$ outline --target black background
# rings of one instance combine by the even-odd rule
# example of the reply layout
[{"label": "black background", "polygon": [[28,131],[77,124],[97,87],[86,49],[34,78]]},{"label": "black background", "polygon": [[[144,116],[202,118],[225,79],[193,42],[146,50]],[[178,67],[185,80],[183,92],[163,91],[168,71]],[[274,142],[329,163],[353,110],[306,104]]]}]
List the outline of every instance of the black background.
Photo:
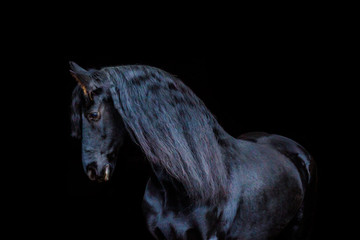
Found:
[{"label": "black background", "polygon": [[12,31],[4,33],[3,49],[11,54],[1,56],[8,65],[3,67],[2,96],[6,96],[2,118],[16,124],[14,127],[2,126],[11,136],[2,138],[12,146],[8,155],[3,160],[2,176],[10,191],[1,197],[11,203],[2,205],[8,213],[4,218],[15,234],[34,233],[38,236],[44,233],[46,237],[110,238],[113,234],[118,239],[149,239],[142,216],[140,204],[149,170],[143,159],[134,156],[134,146],[130,144],[125,147],[110,184],[91,184],[81,167],[80,141],[70,138],[70,115],[71,93],[76,84],[69,74],[68,60],[76,62],[85,68],[100,68],[106,66],[128,64],[146,64],[161,68],[177,76],[199,96],[225,129],[234,137],[250,131],[262,131],[283,135],[300,143],[313,155],[318,165],[319,181],[319,192],[314,239],[333,238],[347,239],[353,223],[357,224],[355,209],[358,184],[357,153],[348,154],[357,149],[355,128],[351,124],[358,109],[357,65],[354,41],[357,27],[352,25],[357,15],[349,13],[336,4],[326,3],[290,6],[282,4],[267,6],[260,4],[250,7],[217,6],[209,11],[203,4],[198,8],[178,6],[164,10],[162,5],[157,7],[157,12],[148,8],[140,9],[140,4],[128,9],[122,1],[121,7],[100,7],[67,5],[39,6],[37,12],[25,7],[26,14],[11,15],[19,21],[4,24]]},{"label": "black background", "polygon": [[[128,64],[145,64],[161,68],[177,76],[197,94],[216,117],[225,130],[235,137],[247,132],[261,131],[283,135],[300,143],[312,154],[318,164],[319,174],[319,196],[316,219],[314,226],[315,239],[323,235],[333,223],[330,221],[328,209],[333,205],[334,197],[329,201],[328,194],[333,183],[329,170],[335,168],[332,154],[329,154],[330,121],[331,117],[330,107],[333,107],[331,78],[335,77],[332,66],[318,47],[303,44],[278,42],[270,48],[257,46],[244,51],[242,56],[236,55],[191,54],[184,56],[167,54],[157,55],[125,52],[117,56],[69,55],[62,57],[63,85],[61,105],[63,125],[61,125],[63,150],[66,158],[66,186],[64,203],[66,207],[66,228],[82,234],[103,236],[104,232],[112,228],[133,239],[151,239],[147,232],[141,211],[141,201],[149,171],[148,167],[143,159],[133,155],[134,146],[129,144],[129,149],[125,148],[117,165],[115,173],[110,183],[102,184],[91,183],[83,171],[81,163],[80,142],[70,138],[70,115],[71,91],[77,85],[68,72],[68,61],[74,61],[85,68],[97,68]],[[83,231],[80,226],[84,226],[92,231]]]}]

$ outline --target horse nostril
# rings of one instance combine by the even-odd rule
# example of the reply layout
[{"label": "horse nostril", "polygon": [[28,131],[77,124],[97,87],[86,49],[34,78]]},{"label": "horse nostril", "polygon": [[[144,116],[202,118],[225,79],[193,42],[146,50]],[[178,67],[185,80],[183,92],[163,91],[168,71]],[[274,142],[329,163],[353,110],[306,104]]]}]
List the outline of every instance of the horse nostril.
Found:
[{"label": "horse nostril", "polygon": [[86,172],[90,180],[100,182],[105,182],[110,180],[111,170],[111,168],[109,164],[107,164],[103,167],[101,173],[98,169],[97,164],[89,164],[87,167],[87,172]]},{"label": "horse nostril", "polygon": [[108,164],[105,166],[104,173],[104,181],[108,181],[110,178],[110,167]]},{"label": "horse nostril", "polygon": [[88,167],[87,176],[88,174],[89,179],[93,181],[96,180],[96,170],[92,167]]}]

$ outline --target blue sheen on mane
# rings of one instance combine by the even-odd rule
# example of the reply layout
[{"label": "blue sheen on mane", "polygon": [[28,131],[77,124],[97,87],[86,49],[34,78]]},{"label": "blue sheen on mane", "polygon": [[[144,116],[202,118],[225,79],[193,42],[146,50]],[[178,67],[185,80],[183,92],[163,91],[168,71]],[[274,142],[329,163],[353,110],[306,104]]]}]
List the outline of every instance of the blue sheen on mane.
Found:
[{"label": "blue sheen on mane", "polygon": [[134,65],[130,66],[109,67],[99,70],[100,81],[107,86],[114,103],[115,107],[121,116],[129,132],[140,146],[149,161],[153,164],[163,167],[167,173],[182,183],[189,197],[198,201],[216,201],[227,196],[228,192],[229,169],[228,158],[229,148],[233,147],[236,140],[226,133],[200,99],[181,81],[165,71],[149,66]]}]

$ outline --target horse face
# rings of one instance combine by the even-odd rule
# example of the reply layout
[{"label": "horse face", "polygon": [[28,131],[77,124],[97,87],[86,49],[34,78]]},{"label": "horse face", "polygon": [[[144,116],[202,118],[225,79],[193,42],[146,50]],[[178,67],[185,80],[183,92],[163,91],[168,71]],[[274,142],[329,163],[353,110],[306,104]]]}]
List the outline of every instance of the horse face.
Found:
[{"label": "horse face", "polygon": [[[81,127],[82,151],[82,159],[83,167],[85,172],[91,180],[100,182],[109,180],[114,170],[119,149],[122,146],[125,129],[121,118],[114,106],[107,88],[102,86],[102,82],[99,79],[99,72],[94,70],[87,71],[71,61],[70,65],[71,69],[70,72],[77,81],[79,85],[74,91],[72,107],[72,120],[76,130],[73,129],[73,136],[80,137],[80,125]],[[80,89],[83,91],[75,91]]]},{"label": "horse face", "polygon": [[91,104],[83,110],[82,117],[82,161],[85,172],[91,180],[102,181],[108,181],[115,167],[118,151],[123,142],[124,127],[120,116],[113,106],[111,100],[106,98],[102,95],[94,95]]}]

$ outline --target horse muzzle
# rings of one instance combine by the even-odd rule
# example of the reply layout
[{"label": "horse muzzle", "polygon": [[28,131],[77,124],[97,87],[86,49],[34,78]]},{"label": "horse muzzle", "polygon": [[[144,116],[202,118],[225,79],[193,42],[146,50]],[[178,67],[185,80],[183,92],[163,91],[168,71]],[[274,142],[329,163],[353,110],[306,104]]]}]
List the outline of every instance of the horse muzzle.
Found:
[{"label": "horse muzzle", "polygon": [[90,180],[100,182],[105,182],[110,180],[111,170],[111,168],[109,164],[107,164],[99,171],[97,167],[93,165],[89,165],[87,168],[87,174]]}]

